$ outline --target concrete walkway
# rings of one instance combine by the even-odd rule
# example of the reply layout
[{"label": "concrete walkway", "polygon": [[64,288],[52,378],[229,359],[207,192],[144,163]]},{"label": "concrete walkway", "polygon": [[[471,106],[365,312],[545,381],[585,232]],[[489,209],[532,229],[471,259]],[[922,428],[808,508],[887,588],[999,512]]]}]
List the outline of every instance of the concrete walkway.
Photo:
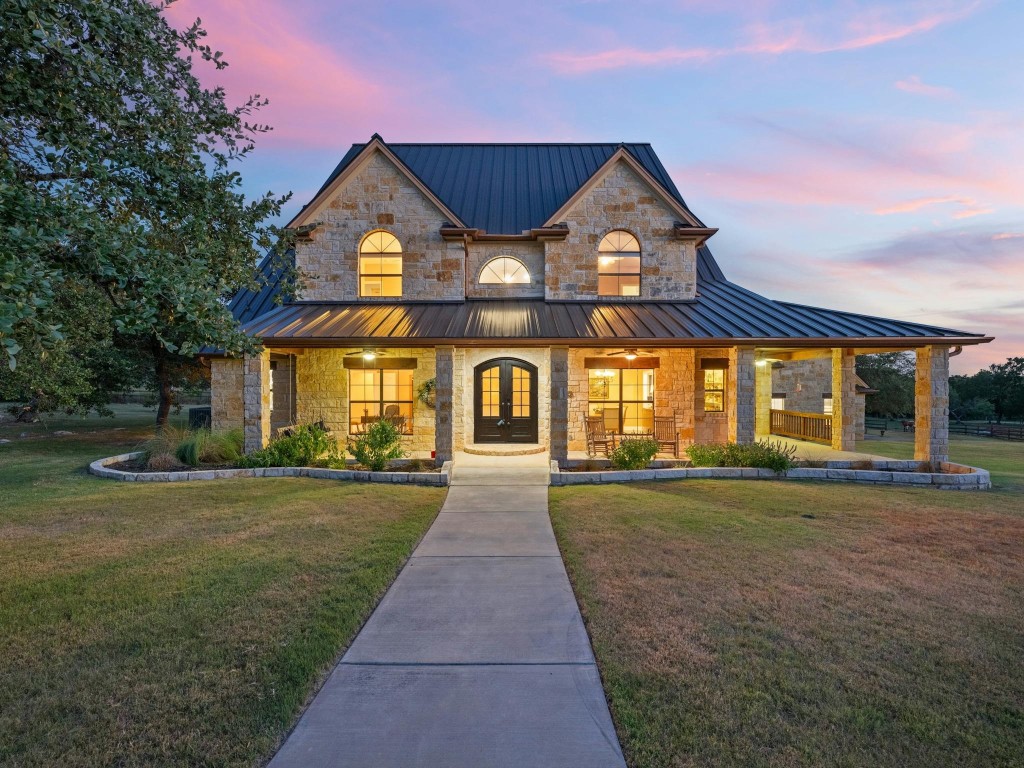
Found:
[{"label": "concrete walkway", "polygon": [[588,639],[556,545],[547,512],[548,455],[494,458],[458,454],[446,502],[421,544],[270,765],[274,768],[302,766],[355,766],[371,768],[431,766],[599,768],[624,765]]}]

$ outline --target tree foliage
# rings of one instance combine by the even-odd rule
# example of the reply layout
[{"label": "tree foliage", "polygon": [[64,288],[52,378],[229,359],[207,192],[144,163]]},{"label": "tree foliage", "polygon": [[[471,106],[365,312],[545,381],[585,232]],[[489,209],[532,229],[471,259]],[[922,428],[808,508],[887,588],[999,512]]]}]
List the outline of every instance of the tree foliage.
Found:
[{"label": "tree foliage", "polygon": [[1013,357],[1000,364],[994,364],[970,376],[954,376],[950,378],[951,392],[951,411],[954,416],[963,419],[1024,420],[1024,357]]},{"label": "tree foliage", "polygon": [[898,418],[912,415],[914,411],[914,390],[915,360],[913,353],[903,352],[896,352],[857,356],[856,371],[866,384],[878,392],[867,396],[865,409],[868,415],[889,418]]},{"label": "tree foliage", "polygon": [[[41,361],[44,349],[53,350],[53,361],[66,355],[67,338],[84,306],[93,307],[107,328],[95,328],[95,346],[79,333],[76,354],[82,345],[116,349],[148,360],[155,376],[166,381],[208,343],[237,354],[253,348],[223,301],[241,286],[257,288],[254,264],[281,234],[266,222],[278,215],[285,199],[268,193],[250,200],[243,194],[236,164],[252,151],[255,137],[270,129],[251,120],[265,101],[255,94],[238,107],[228,106],[223,88],[205,89],[192,71],[195,56],[223,69],[222,54],[206,45],[199,21],[179,32],[162,15],[166,5],[139,0],[10,0],[0,5],[0,340],[9,370],[23,364],[34,390],[49,383],[40,364],[38,379],[25,358]],[[95,403],[105,384],[96,379],[77,384],[65,378],[65,391],[53,401],[88,406]],[[91,303],[72,310],[69,302],[77,296]],[[78,369],[88,379],[89,365]]]}]

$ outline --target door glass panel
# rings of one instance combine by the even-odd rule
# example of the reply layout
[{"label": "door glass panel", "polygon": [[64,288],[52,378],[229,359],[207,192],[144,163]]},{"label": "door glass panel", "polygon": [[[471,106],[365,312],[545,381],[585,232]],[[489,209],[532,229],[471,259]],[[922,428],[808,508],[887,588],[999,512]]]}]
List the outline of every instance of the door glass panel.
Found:
[{"label": "door glass panel", "polygon": [[496,366],[483,372],[481,380],[482,417],[487,418],[498,418],[500,414],[500,368]]},{"label": "door glass panel", "polygon": [[527,418],[531,417],[530,406],[531,375],[530,371],[517,367],[512,367],[512,388],[513,418]]}]

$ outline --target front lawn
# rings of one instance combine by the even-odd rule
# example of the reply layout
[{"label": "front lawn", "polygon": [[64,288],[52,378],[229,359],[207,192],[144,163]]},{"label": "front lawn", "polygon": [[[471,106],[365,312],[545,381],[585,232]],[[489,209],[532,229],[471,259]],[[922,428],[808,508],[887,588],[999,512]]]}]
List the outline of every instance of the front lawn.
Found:
[{"label": "front lawn", "polygon": [[[1024,764],[1024,451],[1024,444],[954,437],[952,459],[992,469],[995,491],[962,493],[920,489],[782,481],[691,481],[551,488],[551,510],[556,533],[589,629],[629,766],[1018,766]],[[906,448],[872,442],[863,449],[900,457]]]},{"label": "front lawn", "polygon": [[[117,420],[62,419],[35,426],[1,425],[0,472],[0,765],[250,765],[269,757],[311,692],[367,617],[433,519],[444,497],[443,489],[295,479],[234,480],[171,484],[119,483],[86,475],[88,461],[132,449],[150,430],[151,410],[125,407]],[[55,430],[73,430],[74,435],[55,437]]]}]

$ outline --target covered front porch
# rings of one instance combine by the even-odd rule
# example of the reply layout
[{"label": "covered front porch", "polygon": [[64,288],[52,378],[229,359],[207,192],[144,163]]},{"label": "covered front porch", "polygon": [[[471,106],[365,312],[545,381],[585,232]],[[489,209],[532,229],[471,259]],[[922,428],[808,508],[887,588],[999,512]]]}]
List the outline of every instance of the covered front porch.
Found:
[{"label": "covered front porch", "polygon": [[[276,346],[243,360],[219,359],[213,365],[214,427],[243,425],[247,451],[263,447],[283,425],[323,422],[342,443],[357,435],[376,419],[388,419],[400,427],[403,447],[411,457],[449,461],[456,451],[472,451],[481,444],[544,448],[554,460],[587,457],[589,429],[597,424],[622,439],[667,427],[676,444],[666,452],[682,455],[691,443],[749,442],[766,438],[796,441],[801,458],[827,449],[829,458],[855,453],[859,418],[855,355],[873,350],[857,347],[678,346],[634,347],[532,345],[508,346],[454,345],[424,346]],[[948,346],[917,346],[915,459],[935,463],[948,460]],[[813,386],[826,390],[828,414],[773,408],[773,372],[811,360],[824,361],[828,382]]]}]

